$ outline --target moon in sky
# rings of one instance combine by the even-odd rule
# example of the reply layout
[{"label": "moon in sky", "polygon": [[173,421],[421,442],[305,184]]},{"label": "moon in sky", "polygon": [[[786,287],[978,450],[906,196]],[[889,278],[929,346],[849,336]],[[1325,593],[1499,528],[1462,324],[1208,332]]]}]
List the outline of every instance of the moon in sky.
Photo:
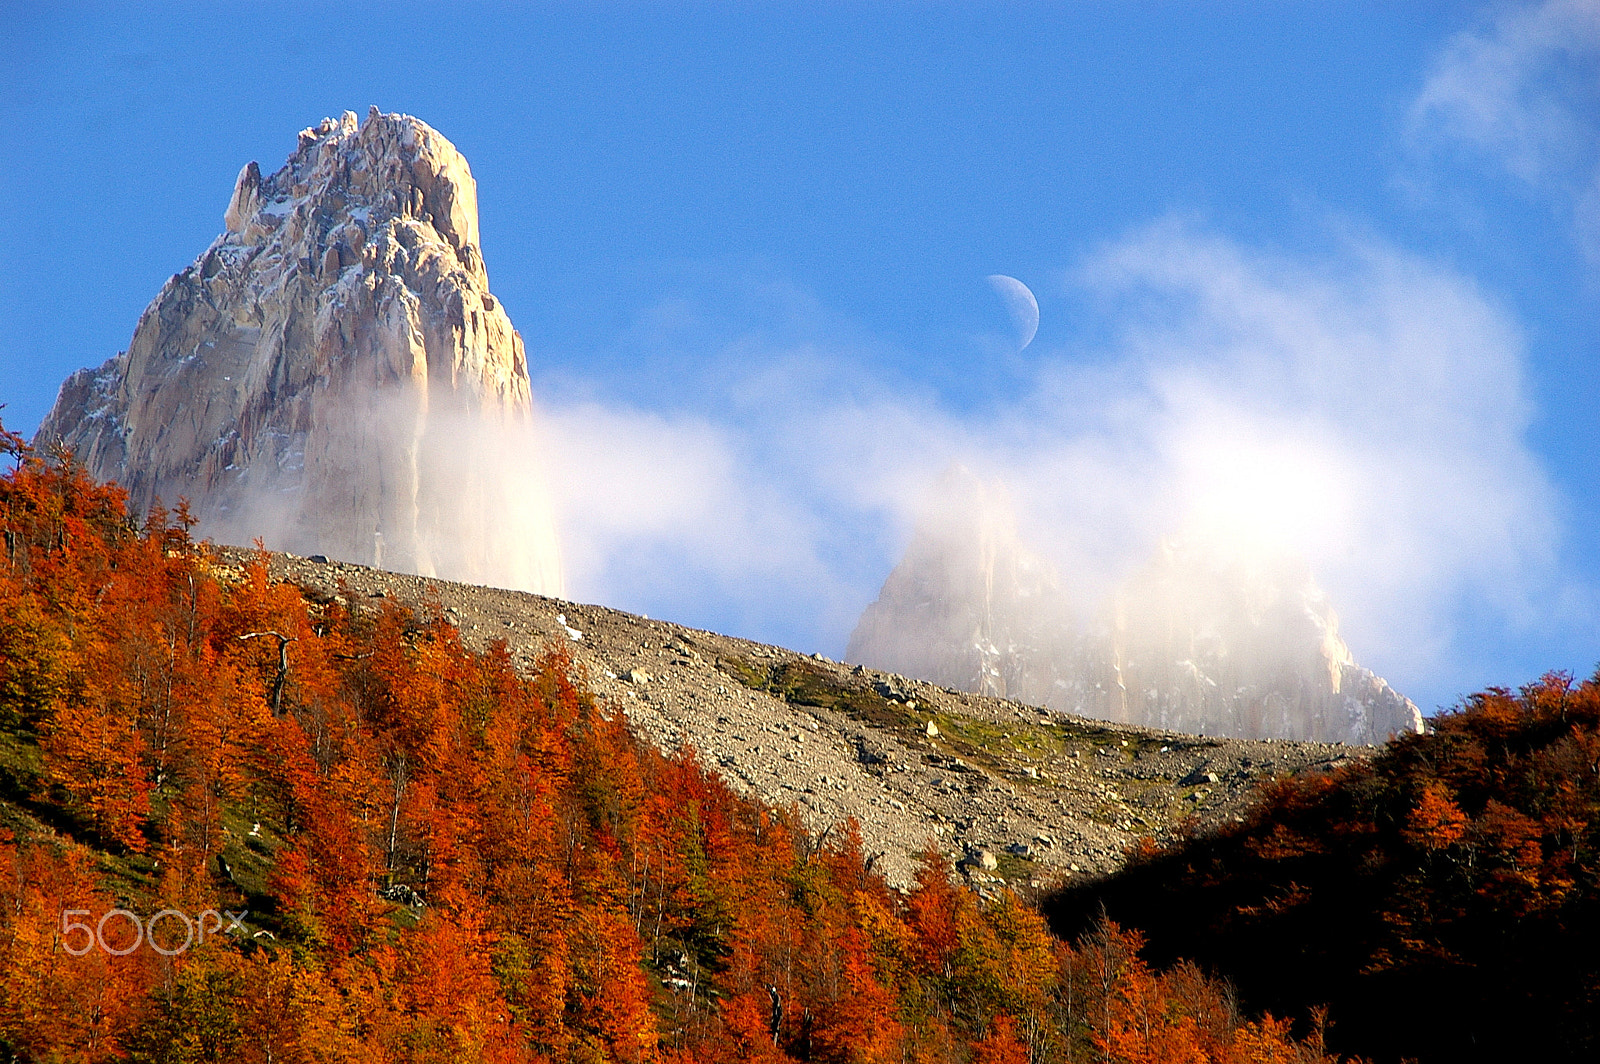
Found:
[{"label": "moon in sky", "polygon": [[1039,308],[1036,300],[1029,288],[1018,279],[1005,275],[995,274],[986,278],[1004,302],[1016,328],[1020,340],[1019,351],[1026,348],[1036,335],[1039,323]]}]

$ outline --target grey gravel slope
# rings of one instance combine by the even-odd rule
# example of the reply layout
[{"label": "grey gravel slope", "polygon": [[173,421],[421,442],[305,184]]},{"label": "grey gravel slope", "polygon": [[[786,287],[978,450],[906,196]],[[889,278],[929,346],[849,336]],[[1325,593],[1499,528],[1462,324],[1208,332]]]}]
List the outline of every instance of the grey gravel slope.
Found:
[{"label": "grey gravel slope", "polygon": [[[827,830],[854,816],[867,853],[893,885],[909,884],[918,852],[931,844],[957,862],[981,890],[1005,881],[1025,889],[1113,871],[1139,836],[1166,837],[1189,817],[1210,825],[1238,816],[1258,782],[1270,775],[1315,771],[1370,755],[1372,748],[1332,744],[1217,739],[1111,724],[978,695],[602,607],[275,553],[270,562],[274,577],[297,584],[313,599],[337,596],[356,609],[374,609],[386,597],[416,609],[438,609],[476,649],[502,638],[519,665],[528,665],[551,644],[565,645],[603,705],[623,712],[637,735],[666,752],[689,745],[737,791],[797,809],[812,829]],[[251,552],[219,547],[219,564],[239,568]]]}]

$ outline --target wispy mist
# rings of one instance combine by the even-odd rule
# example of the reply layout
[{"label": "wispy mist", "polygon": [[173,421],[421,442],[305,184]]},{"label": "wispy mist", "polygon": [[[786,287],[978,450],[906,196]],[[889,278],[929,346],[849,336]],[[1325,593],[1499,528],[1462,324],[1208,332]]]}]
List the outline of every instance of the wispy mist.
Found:
[{"label": "wispy mist", "polygon": [[1409,130],[1416,145],[1431,153],[1464,150],[1485,156],[1555,208],[1571,226],[1575,241],[1593,267],[1600,267],[1600,4],[1593,0],[1550,0],[1536,5],[1509,7],[1485,29],[1457,34],[1439,56],[1409,113]]},{"label": "wispy mist", "polygon": [[317,405],[307,430],[286,436],[277,450],[278,462],[248,466],[229,477],[199,513],[199,532],[224,542],[247,543],[259,537],[266,546],[453,580],[558,595],[563,591],[561,557],[536,426],[525,407],[419,382],[347,380]]},{"label": "wispy mist", "polygon": [[[1071,598],[1086,614],[1168,534],[1211,535],[1250,549],[1257,543],[1303,555],[1329,593],[1356,656],[1398,684],[1447,689],[1464,672],[1457,627],[1466,608],[1509,629],[1538,624],[1551,602],[1584,602],[1559,573],[1560,502],[1524,437],[1531,415],[1515,321],[1465,277],[1359,233],[1336,233],[1321,257],[1291,256],[1230,241],[1189,222],[1169,221],[1126,236],[1065,273],[1062,289],[1040,293],[1045,317],[1071,293],[1095,308],[1110,342],[1081,350],[1035,343],[1010,402],[962,412],[910,375],[884,373],[882,359],[817,314],[814,337],[762,343],[762,321],[687,358],[681,330],[671,342],[685,385],[658,388],[652,410],[607,398],[593,382],[534,381],[545,405],[570,594],[836,653],[904,547],[926,491],[954,460],[1010,487],[1022,540],[1054,563]],[[630,338],[650,358],[648,329]]]}]

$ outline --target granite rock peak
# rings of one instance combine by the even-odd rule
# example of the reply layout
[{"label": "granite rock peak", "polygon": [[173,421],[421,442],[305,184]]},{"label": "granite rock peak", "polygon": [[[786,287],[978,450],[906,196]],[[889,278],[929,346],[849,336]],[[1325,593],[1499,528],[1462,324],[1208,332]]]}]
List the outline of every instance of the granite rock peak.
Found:
[{"label": "granite rock peak", "polygon": [[1355,661],[1338,630],[1338,618],[1305,564],[1289,557],[1239,557],[1199,539],[1170,538],[1085,621],[1078,621],[1054,568],[1019,542],[1005,491],[957,468],[944,477],[906,552],[859,621],[846,652],[849,660],[956,688],[1125,724],[1212,736],[1370,744],[1425,727],[1418,707]]},{"label": "granite rock peak", "polygon": [[255,161],[240,170],[223,217],[224,230],[196,261],[167,282],[139,320],[128,350],[69,378],[37,435],[41,444],[65,444],[93,475],[122,482],[137,510],[187,497],[201,534],[232,543],[262,538],[273,548],[554,595],[562,587],[552,512],[535,473],[534,414],[523,342],[489,287],[478,232],[477,189],[466,160],[447,139],[415,117],[372,110],[362,122],[352,111],[303,131],[286,165],[265,177]]}]

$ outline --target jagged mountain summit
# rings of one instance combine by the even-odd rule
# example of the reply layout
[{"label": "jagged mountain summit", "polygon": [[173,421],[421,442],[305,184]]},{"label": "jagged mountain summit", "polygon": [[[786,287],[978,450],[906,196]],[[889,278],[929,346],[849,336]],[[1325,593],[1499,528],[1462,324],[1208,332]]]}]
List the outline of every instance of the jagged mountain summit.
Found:
[{"label": "jagged mountain summit", "polygon": [[1019,543],[1004,493],[959,469],[947,475],[934,495],[941,501],[924,516],[905,556],[859,621],[846,653],[849,660],[979,693],[1008,697],[1084,716],[1193,734],[1365,744],[1384,743],[1391,735],[1424,728],[1418,707],[1355,661],[1338,632],[1338,619],[1305,565],[1288,558],[1238,558],[1198,540],[1168,539],[1146,566],[1122,584],[1088,626],[1077,626],[1053,569]]},{"label": "jagged mountain summit", "polygon": [[171,278],[141,317],[127,352],[69,378],[37,434],[40,444],[66,444],[95,477],[122,482],[136,511],[187,497],[201,533],[230,543],[262,538],[273,548],[555,595],[563,586],[552,510],[533,471],[532,402],[523,342],[489,287],[479,240],[476,186],[466,161],[448,140],[417,118],[373,109],[362,123],[352,111],[299,133],[299,146],[280,170],[264,178],[254,161],[241,170],[224,216],[225,230],[191,266]]},{"label": "jagged mountain summit", "polygon": [[1067,686],[1064,698],[1091,716],[1197,733],[1247,737],[1377,744],[1398,733],[1420,731],[1424,726],[1418,707],[1356,661],[1339,633],[1337,616],[1305,564],[1289,558],[1250,559],[1225,553],[1200,541],[1169,539],[1159,546],[1155,557],[1116,592],[1109,614],[1091,636],[1076,686]]}]

